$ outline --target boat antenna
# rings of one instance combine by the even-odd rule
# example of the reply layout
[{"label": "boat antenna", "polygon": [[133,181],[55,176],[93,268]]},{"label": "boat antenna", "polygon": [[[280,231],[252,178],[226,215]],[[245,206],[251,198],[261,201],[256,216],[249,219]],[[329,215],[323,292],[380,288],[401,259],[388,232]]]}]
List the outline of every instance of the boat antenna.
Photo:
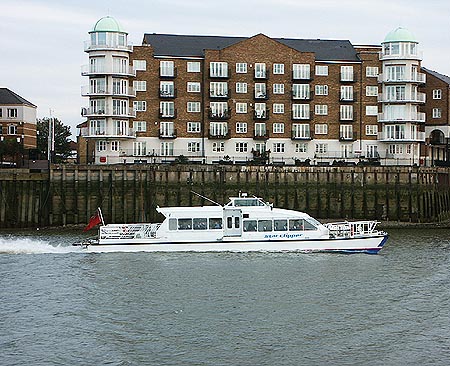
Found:
[{"label": "boat antenna", "polygon": [[192,190],[191,191],[191,192],[200,197],[207,200],[208,201],[216,205],[221,206],[222,206],[222,205],[210,199],[209,198],[202,195]]}]

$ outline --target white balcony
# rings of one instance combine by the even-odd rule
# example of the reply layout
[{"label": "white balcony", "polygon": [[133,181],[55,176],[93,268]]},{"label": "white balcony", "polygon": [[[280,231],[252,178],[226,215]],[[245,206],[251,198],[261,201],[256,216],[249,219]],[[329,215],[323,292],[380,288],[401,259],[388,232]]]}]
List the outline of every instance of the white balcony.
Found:
[{"label": "white balcony", "polygon": [[425,103],[426,99],[426,94],[424,93],[409,93],[405,94],[407,95],[395,97],[397,96],[390,96],[385,93],[378,95],[378,102],[387,103]]},{"label": "white balcony", "polygon": [[81,75],[84,76],[108,75],[123,76],[136,76],[136,72],[131,65],[124,67],[117,68],[113,67],[94,67],[90,65],[81,65]]},{"label": "white balcony", "polygon": [[121,90],[116,90],[115,88],[109,87],[103,88],[105,89],[97,88],[95,89],[90,87],[89,85],[82,86],[80,95],[88,97],[95,96],[95,97],[100,96],[108,96],[131,97],[136,97],[136,93],[134,89],[135,88],[129,87],[128,88]]},{"label": "white balcony", "polygon": [[411,133],[411,131],[404,131],[404,133],[397,133],[393,135],[391,134],[386,133],[386,131],[383,131],[378,133],[378,140],[384,142],[402,143],[419,142],[425,142],[425,132],[421,132]]},{"label": "white balcony", "polygon": [[119,130],[111,131],[107,128],[103,130],[91,128],[87,128],[82,131],[81,135],[86,138],[111,139],[121,139],[136,138],[136,132],[133,128],[129,128],[124,130]]},{"label": "white balcony", "polygon": [[415,112],[417,113],[412,112],[414,113],[406,113],[402,116],[393,116],[387,113],[379,113],[378,116],[378,122],[383,123],[409,123],[407,122],[414,123],[423,123],[426,121],[426,117],[425,113],[421,112]]},{"label": "white balcony", "polygon": [[421,51],[417,52],[417,54],[413,54],[406,52],[407,53],[397,54],[389,54],[391,55],[384,54],[381,50],[379,53],[379,58],[381,61],[388,60],[422,60],[423,58],[423,52]]},{"label": "white balcony", "polygon": [[106,106],[105,108],[82,108],[81,113],[82,117],[97,118],[114,117],[127,118],[132,118],[136,117],[136,111],[132,108],[114,108],[110,106]]},{"label": "white balcony", "polygon": [[93,45],[91,41],[85,41],[84,44],[84,50],[85,52],[94,51],[104,50],[113,51],[118,51],[133,52],[133,46],[132,44],[124,45],[119,45],[116,43],[111,43],[107,42],[106,44],[94,44]]},{"label": "white balcony", "polygon": [[378,82],[381,83],[411,83],[422,84],[426,83],[426,74],[422,73],[419,73],[411,75],[404,75],[393,78],[389,77],[389,75],[383,73],[378,75]]}]

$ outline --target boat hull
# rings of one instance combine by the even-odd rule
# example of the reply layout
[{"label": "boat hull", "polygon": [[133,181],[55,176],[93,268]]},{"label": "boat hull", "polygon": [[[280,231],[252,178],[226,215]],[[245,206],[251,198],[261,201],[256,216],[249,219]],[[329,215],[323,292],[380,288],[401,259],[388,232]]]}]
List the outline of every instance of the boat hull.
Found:
[{"label": "boat hull", "polygon": [[330,252],[361,253],[376,254],[383,246],[387,240],[387,235],[379,235],[370,237],[354,238],[324,239],[288,240],[290,241],[283,240],[277,241],[273,240],[261,241],[242,241],[230,239],[211,242],[169,242],[142,240],[133,240],[133,244],[122,241],[106,242],[99,244],[82,245],[83,249],[89,252],[199,252]]}]

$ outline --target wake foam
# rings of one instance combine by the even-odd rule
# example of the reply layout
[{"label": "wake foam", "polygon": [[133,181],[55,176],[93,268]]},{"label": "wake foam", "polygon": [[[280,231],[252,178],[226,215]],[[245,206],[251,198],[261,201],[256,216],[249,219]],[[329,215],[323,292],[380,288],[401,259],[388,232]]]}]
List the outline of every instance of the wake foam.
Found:
[{"label": "wake foam", "polygon": [[80,251],[80,247],[64,246],[52,246],[49,242],[42,240],[27,238],[12,237],[14,238],[0,238],[0,254],[35,254],[58,253],[68,253]]}]

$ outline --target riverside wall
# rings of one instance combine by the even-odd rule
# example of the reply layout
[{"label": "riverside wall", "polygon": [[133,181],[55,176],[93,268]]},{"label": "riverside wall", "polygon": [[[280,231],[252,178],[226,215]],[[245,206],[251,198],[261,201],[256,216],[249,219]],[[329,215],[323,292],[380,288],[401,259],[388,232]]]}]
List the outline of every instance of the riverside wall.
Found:
[{"label": "riverside wall", "polygon": [[86,224],[97,207],[101,207],[105,222],[112,223],[157,221],[161,219],[156,211],[156,206],[185,206],[209,204],[207,200],[195,195],[192,190],[219,203],[226,203],[229,196],[236,195],[240,191],[261,197],[279,207],[304,211],[317,218],[325,220],[346,219],[372,219],[419,223],[440,222],[450,219],[450,170],[446,168],[400,167],[289,167],[255,166],[203,165],[141,165],[53,165],[48,173],[32,173],[27,170],[0,170],[0,228],[24,228]]}]

